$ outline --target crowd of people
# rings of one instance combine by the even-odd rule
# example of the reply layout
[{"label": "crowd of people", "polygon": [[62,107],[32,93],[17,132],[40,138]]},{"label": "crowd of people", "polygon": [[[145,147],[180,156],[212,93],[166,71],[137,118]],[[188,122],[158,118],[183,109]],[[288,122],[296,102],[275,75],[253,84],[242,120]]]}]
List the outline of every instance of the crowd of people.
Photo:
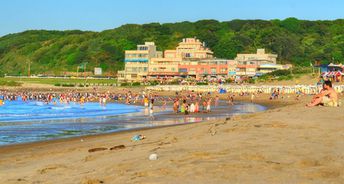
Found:
[{"label": "crowd of people", "polygon": [[[172,106],[173,112],[177,114],[183,114],[187,115],[191,113],[201,113],[199,112],[207,113],[211,112],[212,107],[216,107],[219,105],[220,97],[219,98],[220,92],[198,92],[185,90],[183,93],[179,92],[175,92],[175,95],[169,95],[165,96],[143,91],[134,93],[129,90],[124,90],[121,92],[100,92],[96,90],[89,92],[79,92],[75,90],[63,92],[30,92],[24,91],[20,92],[6,91],[0,91],[0,105],[4,105],[5,101],[13,101],[20,100],[24,102],[33,101],[38,101],[47,104],[55,104],[53,105],[61,104],[78,103],[82,105],[88,102],[99,102],[100,106],[105,106],[109,102],[115,102],[128,104],[137,104],[142,105],[148,109],[151,116],[153,116],[154,111],[154,107],[157,103],[163,111],[165,110],[168,104]],[[307,106],[312,107],[321,104],[332,106],[338,106],[338,96],[335,90],[334,90],[330,81],[324,81],[323,87]],[[236,94],[239,96],[250,96],[251,102],[254,102],[255,98],[265,92],[261,89],[252,92],[242,91]],[[272,88],[271,93],[270,100],[274,100],[280,98],[284,98],[285,94],[285,90],[282,88]],[[228,105],[234,105],[234,98],[236,93],[224,91],[227,95],[226,101]],[[307,95],[300,90],[296,94],[296,101],[302,95]]]}]

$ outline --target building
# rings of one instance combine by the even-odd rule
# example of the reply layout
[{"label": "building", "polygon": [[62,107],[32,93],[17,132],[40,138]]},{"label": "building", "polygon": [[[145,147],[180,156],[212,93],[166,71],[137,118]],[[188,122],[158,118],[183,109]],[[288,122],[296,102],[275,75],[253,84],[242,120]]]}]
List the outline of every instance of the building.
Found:
[{"label": "building", "polygon": [[276,64],[277,55],[273,54],[265,53],[265,49],[257,49],[257,52],[254,54],[237,54],[237,58],[236,56],[235,60],[238,61],[238,64],[242,64],[250,62],[253,62],[258,65],[265,64]]},{"label": "building", "polygon": [[241,76],[239,77],[246,76],[251,77],[256,76],[256,74],[258,66],[255,62],[243,62],[245,63],[238,64],[236,70],[236,76]]},{"label": "building", "polygon": [[166,50],[163,55],[162,52],[156,50],[156,45],[152,42],[147,42],[143,45],[138,45],[136,50],[131,50],[125,51],[125,69],[118,72],[118,79],[121,81],[131,81],[158,80],[170,80],[180,78],[193,78],[198,80],[206,78],[212,78],[243,77],[241,76],[249,77],[258,76],[280,69],[285,69],[284,66],[276,64],[277,55],[265,53],[265,49],[258,49],[256,54],[237,54],[236,60],[223,59],[215,58],[212,51],[203,43],[199,40],[195,38],[184,38],[178,45],[175,50]]},{"label": "building", "polygon": [[184,60],[180,62],[179,67],[179,71],[180,75],[184,78],[188,77],[190,78],[201,79],[205,77],[227,77],[228,73],[228,61],[229,60],[212,58],[213,59],[188,60]]},{"label": "building", "polygon": [[166,50],[164,53],[164,57],[169,58],[175,58],[192,59],[196,59],[194,58],[201,59],[206,59],[213,58],[213,52],[207,48],[206,49],[205,43],[203,43],[199,40],[195,38],[186,38],[181,41],[176,48],[176,50]]},{"label": "building", "polygon": [[156,79],[164,78],[168,79],[172,79],[180,76],[179,71],[179,64],[182,60],[182,58],[152,58],[150,62],[149,61],[148,74],[148,78],[149,80]]},{"label": "building", "polygon": [[228,76],[231,77],[236,76],[236,71],[238,63],[236,60],[228,60]]},{"label": "building", "polygon": [[257,52],[253,54],[237,54],[237,57],[234,59],[237,61],[236,76],[246,76],[251,77],[256,76],[260,76],[267,73],[277,70],[282,69],[288,69],[290,68],[282,65],[276,64],[277,56],[278,55],[273,54],[265,53],[265,49],[257,49]]},{"label": "building", "polygon": [[228,60],[213,58],[213,52],[205,46],[205,43],[203,43],[199,40],[195,38],[185,38],[178,45],[175,50],[165,50],[163,58],[152,58],[149,63],[149,67],[148,77],[150,80],[155,79],[163,79],[186,78],[191,78],[200,79],[204,77],[211,76],[221,76],[226,77],[228,74]]},{"label": "building", "polygon": [[161,58],[162,56],[162,52],[156,50],[156,47],[154,42],[145,42],[145,44],[143,45],[137,45],[137,50],[129,50],[125,51],[125,68],[123,71],[119,71],[118,74],[118,80],[125,81],[141,81],[147,78],[148,74],[148,65],[149,61],[153,58]]},{"label": "building", "polygon": [[258,66],[256,73],[257,76],[260,76],[277,70],[287,70],[291,68],[292,67],[291,65],[287,65],[273,64],[262,64]]}]

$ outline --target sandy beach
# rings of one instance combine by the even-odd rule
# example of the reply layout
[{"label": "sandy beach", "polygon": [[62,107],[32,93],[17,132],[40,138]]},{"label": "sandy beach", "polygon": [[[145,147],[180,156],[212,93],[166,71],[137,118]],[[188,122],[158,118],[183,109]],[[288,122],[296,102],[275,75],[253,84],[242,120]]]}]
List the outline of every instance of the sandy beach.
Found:
[{"label": "sandy beach", "polygon": [[[230,118],[206,122],[177,126],[131,131],[126,132],[25,144],[0,147],[0,183],[72,183],[90,184],[105,183],[301,183],[343,183],[344,179],[344,125],[342,121],[344,119],[343,108],[320,107],[310,108],[303,107],[310,97],[306,97],[295,103],[290,97],[288,105],[277,106],[264,112],[237,116]],[[146,136],[144,140],[132,142],[131,137],[137,134],[142,134]],[[288,99],[272,101],[272,104],[286,104]],[[158,156],[158,160],[149,160],[148,156],[155,152]],[[105,148],[94,152],[89,151],[95,148]],[[257,97],[257,101],[265,101]]]}]

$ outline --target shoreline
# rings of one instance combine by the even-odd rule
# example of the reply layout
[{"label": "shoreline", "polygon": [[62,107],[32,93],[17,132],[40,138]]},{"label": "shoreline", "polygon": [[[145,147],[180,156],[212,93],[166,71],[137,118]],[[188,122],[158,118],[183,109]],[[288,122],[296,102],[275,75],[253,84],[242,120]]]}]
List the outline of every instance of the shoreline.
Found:
[{"label": "shoreline", "polygon": [[[191,114],[187,115],[181,114],[176,114],[171,111],[170,113],[162,114],[162,118],[153,121],[158,123],[164,119],[168,121],[178,121],[178,119],[194,117],[195,118],[203,118],[202,120],[194,122],[182,122],[164,125],[158,125],[142,127],[125,129],[126,130],[115,130],[111,132],[98,133],[94,134],[84,135],[80,135],[68,137],[64,137],[52,139],[18,143],[10,144],[0,145],[0,153],[3,148],[5,149],[8,147],[35,146],[36,144],[40,145],[41,144],[47,144],[61,141],[62,142],[66,142],[80,139],[84,139],[94,137],[99,137],[108,135],[115,136],[122,133],[127,133],[132,132],[143,131],[153,129],[158,129],[167,127],[180,126],[191,124],[205,123],[211,121],[221,121],[234,116],[238,117],[239,116],[250,114],[261,113],[259,112],[249,113],[245,113],[237,115],[229,115],[231,116],[224,115],[222,111],[216,109],[209,113],[203,113],[205,112]],[[282,107],[285,105],[280,102],[274,103],[274,104],[266,102],[264,104],[256,103],[253,104],[261,105],[267,108],[261,112],[274,108]],[[239,104],[244,103],[252,103],[243,99],[242,101],[235,101],[239,103]],[[132,113],[128,114],[135,114],[139,113],[141,117],[145,117],[143,110],[142,112]],[[156,114],[163,113],[167,111],[157,111]],[[208,118],[216,118],[216,120],[205,120]],[[139,104],[129,104],[136,106],[144,106]],[[124,104],[123,102],[118,104]],[[215,117],[219,115],[220,117]],[[227,116],[223,118],[222,116]],[[117,115],[120,116],[122,115]]]},{"label": "shoreline", "polygon": [[[21,145],[16,145],[0,148],[1,155],[0,160],[0,183],[78,183],[85,184],[116,183],[212,183],[315,183],[341,183],[344,178],[344,144],[342,143],[344,124],[340,123],[344,116],[341,108],[320,107],[312,108],[305,108],[304,104],[310,99],[306,96],[296,103],[292,98],[284,99],[282,106],[257,113],[235,116],[229,119],[225,119],[188,124],[182,126],[176,125],[164,127],[153,127],[142,130],[133,130],[125,132],[88,136],[81,138],[71,138],[59,140]],[[131,137],[136,134],[141,134],[147,136],[144,140],[135,142],[131,141]],[[157,161],[149,161],[148,156],[154,152],[159,156]],[[90,149],[106,149],[93,152],[89,152]],[[258,96],[263,101],[267,99],[262,96]],[[293,103],[285,106],[285,101]],[[112,150],[108,149],[118,146]]]}]

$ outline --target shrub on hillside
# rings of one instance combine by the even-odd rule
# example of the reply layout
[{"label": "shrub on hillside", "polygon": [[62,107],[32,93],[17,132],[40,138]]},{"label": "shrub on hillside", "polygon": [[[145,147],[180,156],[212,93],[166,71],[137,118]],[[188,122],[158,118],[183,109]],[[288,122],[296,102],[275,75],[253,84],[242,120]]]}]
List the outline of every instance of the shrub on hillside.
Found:
[{"label": "shrub on hillside", "polygon": [[140,86],[142,84],[139,82],[136,82],[132,83],[132,86]]}]

